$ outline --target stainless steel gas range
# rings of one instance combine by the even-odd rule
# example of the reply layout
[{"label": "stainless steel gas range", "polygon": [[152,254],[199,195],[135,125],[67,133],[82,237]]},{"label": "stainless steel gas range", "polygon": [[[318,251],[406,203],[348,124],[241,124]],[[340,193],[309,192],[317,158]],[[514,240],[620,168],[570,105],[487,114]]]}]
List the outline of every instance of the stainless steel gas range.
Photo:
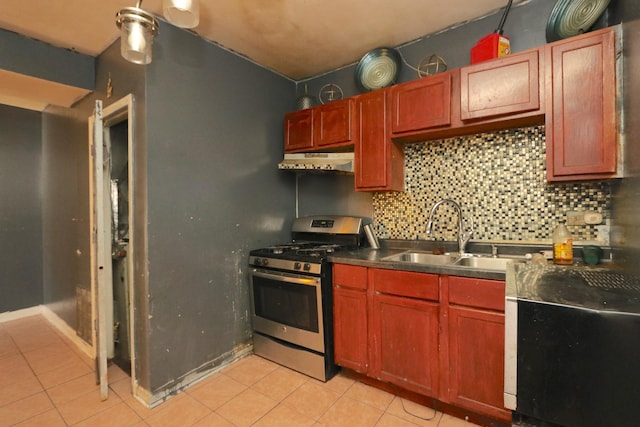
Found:
[{"label": "stainless steel gas range", "polygon": [[360,247],[363,242],[363,225],[367,222],[363,218],[344,216],[314,216],[295,219],[292,225],[292,242],[252,250],[249,257],[252,319],[254,334],[254,353],[322,381],[330,379],[338,370],[334,363],[333,346],[332,279],[332,265],[326,260],[329,254],[340,251]]}]

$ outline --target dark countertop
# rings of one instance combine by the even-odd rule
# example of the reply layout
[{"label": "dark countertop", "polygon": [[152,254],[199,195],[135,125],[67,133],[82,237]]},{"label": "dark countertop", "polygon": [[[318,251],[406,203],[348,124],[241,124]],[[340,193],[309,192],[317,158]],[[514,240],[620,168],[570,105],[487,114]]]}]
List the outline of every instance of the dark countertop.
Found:
[{"label": "dark countertop", "polygon": [[640,278],[633,276],[618,269],[612,265],[587,266],[583,265],[569,266],[561,266],[550,264],[543,265],[527,263],[513,265],[507,269],[507,286],[506,293],[508,297],[541,302],[564,305],[600,311],[616,311],[640,314]]}]

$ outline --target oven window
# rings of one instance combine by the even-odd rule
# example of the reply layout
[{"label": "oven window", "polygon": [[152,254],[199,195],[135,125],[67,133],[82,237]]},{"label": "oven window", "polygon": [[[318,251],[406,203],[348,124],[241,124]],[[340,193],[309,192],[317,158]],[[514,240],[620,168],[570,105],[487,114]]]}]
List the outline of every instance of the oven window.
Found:
[{"label": "oven window", "polygon": [[291,283],[253,276],[253,291],[255,315],[269,320],[293,327],[319,333],[317,305],[317,287],[308,285]]}]

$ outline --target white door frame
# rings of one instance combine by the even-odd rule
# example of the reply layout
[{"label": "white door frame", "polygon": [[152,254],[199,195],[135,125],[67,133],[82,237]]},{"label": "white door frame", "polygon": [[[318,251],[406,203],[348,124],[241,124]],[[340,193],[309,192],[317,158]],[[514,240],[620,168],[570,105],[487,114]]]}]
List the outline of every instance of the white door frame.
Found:
[{"label": "white door frame", "polygon": [[[105,205],[104,201],[96,200],[96,185],[102,185],[106,192],[110,197],[110,170],[107,168],[107,176],[97,173],[97,163],[111,162],[109,158],[103,158],[103,152],[110,157],[111,145],[108,128],[127,119],[128,160],[129,238],[127,264],[129,291],[129,346],[131,354],[131,373],[132,389],[135,396],[138,388],[136,379],[134,310],[135,292],[134,280],[135,250],[134,239],[135,235],[134,224],[134,177],[135,165],[133,148],[134,140],[134,96],[130,94],[103,109],[100,118],[98,110],[89,118],[90,187],[90,226],[92,318],[92,339],[93,347],[99,362],[98,371],[100,381],[102,398],[106,399],[108,395],[108,379],[106,375],[106,357],[113,357],[114,352],[113,335],[113,301],[112,294],[113,286],[111,262],[111,203]],[[99,247],[99,242],[103,240],[97,238],[98,232],[107,237],[108,247]],[[104,146],[104,150],[94,145],[99,142]],[[109,255],[108,263],[104,255],[106,251]],[[97,258],[102,254],[102,262]],[[101,178],[102,183],[96,181]],[[108,215],[106,219],[101,215]],[[98,292],[99,289],[107,292]]]}]

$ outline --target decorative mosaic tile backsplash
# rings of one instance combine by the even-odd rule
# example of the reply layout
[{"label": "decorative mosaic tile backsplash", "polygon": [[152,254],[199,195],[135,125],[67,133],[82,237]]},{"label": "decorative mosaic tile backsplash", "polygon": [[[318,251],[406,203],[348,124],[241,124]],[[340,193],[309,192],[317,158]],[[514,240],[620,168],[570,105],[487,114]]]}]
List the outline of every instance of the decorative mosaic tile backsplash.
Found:
[{"label": "decorative mosaic tile backsplash", "polygon": [[[546,183],[546,154],[544,126],[539,126],[407,145],[404,149],[405,157],[405,191],[396,193],[378,193],[373,195],[374,223],[379,237],[394,239],[430,239],[453,241],[457,239],[457,214],[449,204],[441,205],[434,216],[432,236],[426,236],[426,226],[432,205],[440,199],[452,199],[462,206],[465,228],[470,227],[473,220],[474,241],[509,241],[548,242],[556,225],[565,221],[568,211],[594,211],[602,213],[606,223],[610,224],[610,205],[615,181],[594,181],[574,183]],[[575,240],[598,240],[598,228],[592,225],[568,226]]]}]

